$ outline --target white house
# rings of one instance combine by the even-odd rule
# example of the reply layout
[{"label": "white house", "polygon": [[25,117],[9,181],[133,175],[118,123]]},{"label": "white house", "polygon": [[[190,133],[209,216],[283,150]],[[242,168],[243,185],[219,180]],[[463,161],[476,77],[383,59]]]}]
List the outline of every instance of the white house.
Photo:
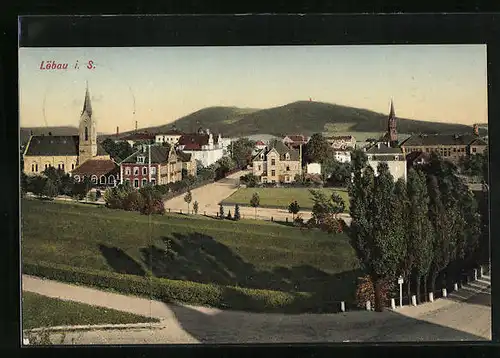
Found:
[{"label": "white house", "polygon": [[345,150],[351,148],[349,149],[354,149],[356,146],[356,141],[354,137],[350,135],[346,136],[335,136],[327,137],[326,139],[333,149]]},{"label": "white house", "polygon": [[159,133],[155,135],[155,143],[159,144],[168,143],[172,145],[176,145],[183,134],[183,133],[175,129],[173,129],[163,133]]},{"label": "white house", "polygon": [[334,157],[336,161],[343,163],[350,163],[351,161],[351,152],[349,151],[335,151],[334,153]]},{"label": "white house", "polygon": [[306,173],[309,174],[321,174],[321,164],[319,163],[308,163],[306,167]]},{"label": "white house", "polygon": [[215,137],[207,130],[205,133],[185,134],[180,137],[178,143],[178,148],[187,154],[191,154],[198,164],[200,164],[205,167],[213,164],[224,156],[223,140],[220,134]]},{"label": "white house", "polygon": [[364,149],[368,158],[368,164],[371,166],[375,173],[375,175],[378,175],[377,171],[377,167],[380,162],[386,162],[388,166],[390,172],[396,181],[400,178],[407,179],[407,166],[406,159],[403,152],[402,148],[391,148],[388,143],[379,142],[367,149]]}]

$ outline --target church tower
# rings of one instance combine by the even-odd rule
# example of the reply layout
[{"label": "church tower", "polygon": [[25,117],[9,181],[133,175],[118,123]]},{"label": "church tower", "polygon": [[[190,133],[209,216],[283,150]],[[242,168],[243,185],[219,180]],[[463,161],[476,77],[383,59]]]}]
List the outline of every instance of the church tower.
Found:
[{"label": "church tower", "polygon": [[96,122],[92,112],[90,97],[87,83],[85,96],[83,108],[82,112],[80,116],[79,133],[79,157],[78,164],[80,165],[86,161],[96,156],[97,154],[97,137]]},{"label": "church tower", "polygon": [[390,114],[389,115],[387,127],[387,132],[386,137],[387,135],[387,140],[391,143],[391,147],[397,144],[398,138],[397,133],[396,120],[393,102],[391,98]]}]

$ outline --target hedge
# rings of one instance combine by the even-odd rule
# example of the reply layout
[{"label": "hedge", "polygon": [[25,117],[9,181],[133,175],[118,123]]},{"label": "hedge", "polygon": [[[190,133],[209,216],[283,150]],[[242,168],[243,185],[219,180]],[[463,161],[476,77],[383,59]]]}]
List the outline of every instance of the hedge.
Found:
[{"label": "hedge", "polygon": [[78,284],[115,291],[120,293],[146,297],[166,302],[180,302],[193,305],[199,305],[254,312],[284,312],[293,313],[316,312],[339,312],[339,303],[316,297],[313,293],[297,292],[284,292],[208,284],[204,284],[187,281],[173,280],[149,276],[145,277],[115,273],[44,262],[37,262],[23,261],[23,273],[30,275],[68,283]]}]

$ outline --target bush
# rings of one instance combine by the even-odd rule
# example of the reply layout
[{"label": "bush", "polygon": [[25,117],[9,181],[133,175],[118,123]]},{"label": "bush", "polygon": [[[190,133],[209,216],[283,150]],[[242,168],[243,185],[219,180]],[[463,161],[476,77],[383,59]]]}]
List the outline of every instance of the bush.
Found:
[{"label": "bush", "polygon": [[301,214],[299,214],[294,218],[294,222],[295,226],[299,226],[300,227],[304,225],[304,220]]},{"label": "bush", "polygon": [[234,216],[234,220],[237,221],[241,219],[240,210],[239,206],[237,203],[235,206]]},{"label": "bush", "polygon": [[319,303],[312,293],[296,292],[285,292],[255,289],[199,283],[146,276],[138,276],[107,272],[58,264],[42,262],[31,262],[23,260],[23,274],[26,274],[58,281],[95,287],[103,289],[116,291],[120,293],[146,297],[166,302],[181,302],[196,305],[203,305],[220,308],[227,308],[257,312],[314,312],[321,311],[338,312],[338,305],[332,306],[329,302]]},{"label": "bush", "polygon": [[131,191],[133,192],[128,193],[122,201],[122,207],[124,210],[131,211],[140,211],[144,204],[144,200],[140,193],[136,191]]}]

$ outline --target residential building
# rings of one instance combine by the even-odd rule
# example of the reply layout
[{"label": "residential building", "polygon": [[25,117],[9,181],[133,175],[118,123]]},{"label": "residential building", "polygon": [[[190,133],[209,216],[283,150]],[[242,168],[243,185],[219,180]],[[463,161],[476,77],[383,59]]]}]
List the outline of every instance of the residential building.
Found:
[{"label": "residential building", "polygon": [[204,132],[200,131],[195,134],[183,134],[179,140],[178,148],[184,152],[192,155],[198,164],[204,167],[212,165],[224,156],[224,149],[222,143],[222,138],[221,134],[214,136],[208,129]]},{"label": "residential building", "polygon": [[259,151],[266,148],[266,144],[261,140],[259,140],[255,142],[255,149]]},{"label": "residential building", "polygon": [[193,155],[188,153],[183,152],[177,149],[176,153],[178,157],[178,158],[182,163],[182,170],[185,170],[187,175],[193,176],[197,176],[197,164],[195,159]]},{"label": "residential building", "polygon": [[368,158],[368,162],[377,176],[377,168],[379,163],[386,162],[392,175],[396,181],[400,178],[407,179],[407,163],[402,149],[397,147],[391,147],[391,142],[379,142],[369,148],[365,148],[364,150]]},{"label": "residential building", "polygon": [[471,134],[456,135],[442,134],[425,134],[413,135],[402,143],[401,147],[406,155],[412,152],[422,152],[429,153],[434,152],[439,154],[443,157],[453,162],[457,162],[460,158],[468,155],[481,154],[487,149],[487,143],[482,139],[473,133]]},{"label": "residential building", "polygon": [[351,152],[349,151],[334,151],[334,159],[339,162],[342,163],[350,163],[351,161]]},{"label": "residential building", "polygon": [[283,138],[282,142],[287,146],[292,148],[297,149],[302,145],[304,145],[308,143],[310,139],[309,137],[302,135],[288,135]]},{"label": "residential building", "polygon": [[319,163],[308,163],[306,167],[306,173],[309,174],[321,174],[321,164]]},{"label": "residential building", "polygon": [[137,189],[149,184],[154,185],[162,185],[182,180],[182,173],[183,163],[178,154],[173,146],[166,146],[150,145],[148,146],[143,146],[136,152],[124,160],[120,164],[120,173],[121,183],[128,183]]},{"label": "residential building", "polygon": [[71,173],[72,176],[76,182],[84,181],[86,177],[89,178],[93,184],[105,187],[115,187],[120,181],[120,166],[111,159],[95,159],[93,160],[89,160],[74,169]]},{"label": "residential building", "polygon": [[430,153],[423,152],[419,151],[415,151],[411,152],[406,155],[407,169],[413,168],[428,163],[430,158]]},{"label": "residential building", "polygon": [[184,133],[174,128],[173,129],[160,133],[156,134],[155,137],[155,143],[159,144],[168,143],[171,145],[174,145],[178,144],[179,140]]},{"label": "residential building", "polygon": [[260,183],[289,183],[295,181],[295,175],[302,175],[302,169],[301,156],[302,146],[298,150],[288,147],[283,143],[279,141],[275,141],[269,146],[263,149],[253,158],[252,163],[253,165],[252,170],[254,175],[260,178]]},{"label": "residential building", "polygon": [[121,138],[115,141],[125,141],[129,143],[131,147],[132,147],[145,144],[151,144],[155,142],[155,134],[136,132]]},{"label": "residential building", "polygon": [[338,150],[342,150],[344,151],[348,149],[354,149],[356,146],[356,140],[353,136],[349,135],[347,136],[334,136],[326,137],[327,142],[328,142],[333,149]]},{"label": "residential building", "polygon": [[39,175],[49,167],[54,167],[62,170],[68,174],[78,166],[89,160],[99,159],[109,160],[110,156],[97,141],[97,124],[92,109],[88,86],[87,86],[84,100],[83,109],[80,116],[79,127],[79,135],[71,136],[52,136],[49,132],[49,135],[31,135],[23,154],[24,172],[28,175]]}]

